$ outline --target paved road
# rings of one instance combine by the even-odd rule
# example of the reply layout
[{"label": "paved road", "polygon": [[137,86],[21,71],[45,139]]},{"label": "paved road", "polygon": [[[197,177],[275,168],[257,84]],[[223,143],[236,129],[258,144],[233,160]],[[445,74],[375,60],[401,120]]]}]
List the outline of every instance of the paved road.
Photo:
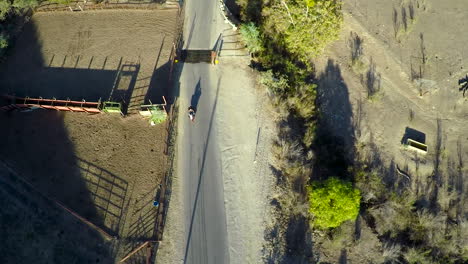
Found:
[{"label": "paved road", "polygon": [[[215,263],[229,263],[228,243],[223,191],[223,183],[219,149],[217,143],[218,134],[216,126],[217,112],[217,103],[220,78],[216,72],[214,65],[200,64],[184,64],[180,81],[180,92],[179,145],[179,154],[178,158],[179,174],[184,183],[185,224],[188,231],[185,249],[184,263],[200,263],[204,264]],[[220,18],[216,0],[190,0],[186,2],[184,37],[184,48],[195,49],[211,49],[219,34],[216,28]],[[186,110],[189,105],[197,107],[197,114],[195,123],[191,123],[187,117]]]}]

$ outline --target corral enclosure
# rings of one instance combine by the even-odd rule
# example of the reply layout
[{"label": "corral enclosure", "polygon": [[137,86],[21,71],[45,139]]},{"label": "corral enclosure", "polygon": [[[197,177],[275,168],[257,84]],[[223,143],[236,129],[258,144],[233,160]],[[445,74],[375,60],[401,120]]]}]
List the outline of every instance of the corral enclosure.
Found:
[{"label": "corral enclosure", "polygon": [[[146,241],[155,239],[157,208],[152,204],[158,195],[166,170],[167,159],[164,153],[167,137],[166,124],[152,126],[138,115],[123,117],[119,115],[58,112],[39,109],[31,112],[0,112],[0,161],[8,165],[10,172],[0,165],[0,175],[10,175],[0,180],[0,198],[4,206],[0,209],[1,237],[5,238],[0,245],[1,263],[114,263]],[[32,17],[8,58],[0,67],[0,94],[6,93],[22,96],[93,101],[100,99],[119,101],[136,108],[147,100],[158,104],[168,88],[169,58],[175,33],[177,10],[134,10],[39,13]],[[54,199],[114,237],[109,240],[56,205]],[[128,259],[127,263],[141,263],[146,258],[144,250]],[[27,181],[23,183],[17,176]]]},{"label": "corral enclosure", "polygon": [[67,99],[92,101],[111,100],[122,102],[130,107],[142,104],[149,99],[154,103],[159,103],[167,91],[169,67],[168,63],[175,33],[176,10],[163,10],[153,11],[139,10],[131,11],[119,10],[115,11],[103,10],[102,11],[37,13],[25,27],[23,33],[18,40],[12,53],[0,69],[0,92],[22,97]]}]

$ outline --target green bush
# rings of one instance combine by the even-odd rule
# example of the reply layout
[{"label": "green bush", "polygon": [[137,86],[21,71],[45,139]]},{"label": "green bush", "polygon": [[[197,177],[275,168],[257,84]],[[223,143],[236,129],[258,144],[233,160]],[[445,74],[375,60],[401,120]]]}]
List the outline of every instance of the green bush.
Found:
[{"label": "green bush", "polygon": [[4,20],[8,13],[10,12],[11,8],[11,3],[7,1],[2,0],[1,2],[0,0],[0,21]]},{"label": "green bush", "polygon": [[5,35],[4,34],[0,34],[0,55],[2,51],[2,50],[6,49],[8,46],[8,37]]},{"label": "green bush", "polygon": [[51,2],[61,4],[68,4],[73,0],[48,0]]},{"label": "green bush", "polygon": [[316,182],[309,186],[308,187],[308,192],[310,207],[309,211],[314,216],[314,226],[320,229],[334,228],[340,226],[344,221],[353,220],[358,216],[360,205],[360,191],[352,186],[352,184],[334,177],[332,177],[322,182]]},{"label": "green bush", "polygon": [[37,6],[38,4],[38,0],[16,0],[12,1],[0,0],[0,21],[5,20],[5,19],[9,13],[13,12],[17,13],[26,8],[33,8]]},{"label": "green bush", "polygon": [[18,11],[25,8],[33,8],[37,6],[38,5],[38,1],[36,0],[14,0],[12,6],[17,11]]},{"label": "green bush", "polygon": [[273,0],[269,6],[264,8],[263,15],[265,17],[264,28],[267,34],[274,37],[279,40],[292,55],[302,61],[308,64],[310,59],[321,54],[327,45],[338,38],[343,19],[341,11],[341,1],[335,0],[298,1],[288,0]]},{"label": "green bush", "polygon": [[151,110],[151,117],[150,122],[154,122],[152,123],[157,124],[163,123],[167,118],[167,115],[165,111],[161,109],[157,108],[153,108],[155,109]]},{"label": "green bush", "polygon": [[294,96],[289,97],[288,101],[290,108],[294,109],[297,114],[301,117],[305,119],[313,117],[315,114],[316,84],[305,84],[303,85],[297,86],[294,92]]},{"label": "green bush", "polygon": [[253,22],[249,22],[249,23],[241,25],[240,28],[240,33],[246,45],[249,52],[254,54],[259,52],[263,49],[261,40],[260,36],[260,32],[258,28]]},{"label": "green bush", "polygon": [[430,250],[424,251],[420,249],[413,248],[409,248],[403,255],[404,255],[404,259],[410,264],[432,264],[434,263],[429,256],[431,252]]},{"label": "green bush", "polygon": [[287,78],[283,75],[275,76],[275,75],[272,70],[267,70],[269,71],[263,72],[261,74],[260,79],[260,83],[261,83],[266,86],[269,92],[273,95],[279,96],[284,95],[289,88],[289,86]]}]

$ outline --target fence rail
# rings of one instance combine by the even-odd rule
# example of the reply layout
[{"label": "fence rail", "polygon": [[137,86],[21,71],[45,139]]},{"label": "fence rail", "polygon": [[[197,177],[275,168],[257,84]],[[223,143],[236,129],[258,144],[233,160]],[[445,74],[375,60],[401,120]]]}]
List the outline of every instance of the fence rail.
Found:
[{"label": "fence rail", "polygon": [[65,11],[79,11],[92,10],[115,9],[142,9],[146,10],[163,9],[167,9],[178,8],[177,5],[172,2],[167,2],[167,4],[165,0],[156,2],[142,1],[116,2],[106,1],[98,3],[91,1],[73,1],[68,4],[49,3],[49,2],[44,3],[35,8],[34,12],[42,12]]},{"label": "fence rail", "polygon": [[10,104],[0,107],[0,111],[8,111],[17,109],[22,110],[31,110],[37,108],[58,110],[59,111],[83,112],[92,113],[100,113],[101,104],[100,100],[97,102],[88,102],[84,100],[80,101],[65,100],[49,99],[39,98],[19,97],[8,95],[4,95],[3,97],[10,101]]}]

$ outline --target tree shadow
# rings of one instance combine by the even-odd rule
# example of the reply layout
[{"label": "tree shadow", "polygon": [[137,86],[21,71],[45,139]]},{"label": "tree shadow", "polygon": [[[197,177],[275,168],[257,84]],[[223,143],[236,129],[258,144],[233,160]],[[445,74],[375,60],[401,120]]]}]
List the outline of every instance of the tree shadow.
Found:
[{"label": "tree shadow", "polygon": [[376,67],[376,65],[372,57],[370,60],[369,68],[365,75],[361,75],[360,80],[361,78],[361,83],[365,86],[367,90],[368,98],[370,98],[380,91],[381,87],[381,74],[377,72]]},{"label": "tree shadow", "polygon": [[446,149],[445,148],[443,140],[444,134],[443,135],[442,121],[439,117],[437,120],[437,125],[436,138],[434,152],[434,159],[433,163],[434,165],[433,178],[438,186],[440,186],[442,182],[441,181],[441,173],[440,168],[442,152]]},{"label": "tree shadow", "polygon": [[411,21],[414,21],[415,17],[415,12],[414,5],[412,1],[411,0],[408,6],[409,16],[409,17]]},{"label": "tree shadow", "polygon": [[408,21],[406,9],[403,5],[401,8],[401,11],[402,21],[405,32],[408,30]]},{"label": "tree shadow", "polygon": [[[57,263],[68,263],[72,260],[93,263],[97,260],[104,262],[113,262],[114,257],[110,246],[95,229],[74,217],[69,211],[63,210],[62,204],[112,235],[116,234],[105,227],[106,220],[120,221],[120,216],[111,215],[113,211],[111,203],[107,197],[103,197],[102,209],[94,205],[93,195],[82,176],[78,160],[75,155],[75,149],[63,124],[63,113],[44,110],[39,110],[32,112],[25,113],[15,112],[6,115],[0,113],[0,122],[9,124],[9,128],[0,130],[0,137],[14,139],[0,141],[0,160],[9,163],[16,176],[12,178],[17,182],[23,181],[28,183],[27,192],[23,184],[0,184],[1,201],[11,200],[13,204],[0,210],[2,226],[10,226],[11,230],[1,229],[0,234],[4,239],[0,243],[3,250],[1,255],[5,257],[6,262],[16,263],[27,261],[40,262],[48,262],[48,257],[54,257]],[[37,240],[38,244],[31,243],[25,244],[20,241],[24,238]],[[14,222],[5,222],[9,216],[18,219]],[[38,253],[45,250],[51,252],[49,256]],[[18,210],[9,209],[13,205],[24,209]],[[103,183],[99,183],[100,189],[104,189]],[[6,172],[0,169],[0,174]],[[32,254],[27,252],[38,252]],[[117,228],[117,224],[112,228]]]},{"label": "tree shadow", "polygon": [[320,112],[318,120],[315,141],[312,145],[316,159],[315,159],[313,171],[315,179],[323,179],[332,176],[342,177],[345,178],[350,176],[347,170],[354,158],[355,153],[354,148],[354,139],[353,113],[349,98],[348,88],[343,79],[340,68],[333,60],[329,59],[325,70],[316,78],[317,82],[317,95],[316,104]]},{"label": "tree shadow", "polygon": [[312,241],[311,235],[310,233],[309,222],[307,218],[301,215],[294,215],[289,218],[288,225],[286,232],[286,251],[289,253],[282,257],[284,258],[279,262],[284,264],[291,263],[310,263],[310,261],[313,257],[313,251],[312,253],[313,245],[308,241]]},{"label": "tree shadow", "polygon": [[462,92],[463,92],[463,97],[465,97],[466,90],[467,92],[468,90],[468,74],[466,77],[459,79],[458,83],[459,87],[459,91]]},{"label": "tree shadow", "polygon": [[394,34],[394,37],[396,40],[400,26],[400,23],[398,19],[398,12],[396,8],[394,6],[392,13],[392,18]]},{"label": "tree shadow", "polygon": [[244,15],[243,20],[248,21],[253,21],[259,24],[263,21],[262,11],[263,9],[263,1],[259,0],[249,0],[251,1],[247,1],[247,4],[244,11],[245,17]]},{"label": "tree shadow", "polygon": [[363,54],[363,44],[364,40],[356,33],[354,32],[350,32],[349,43],[349,47],[351,51],[351,59],[353,63],[357,61]]},{"label": "tree shadow", "polygon": [[347,257],[347,251],[346,249],[342,249],[340,255],[340,257],[338,261],[339,264],[345,264],[349,263],[347,261],[348,258]]}]

